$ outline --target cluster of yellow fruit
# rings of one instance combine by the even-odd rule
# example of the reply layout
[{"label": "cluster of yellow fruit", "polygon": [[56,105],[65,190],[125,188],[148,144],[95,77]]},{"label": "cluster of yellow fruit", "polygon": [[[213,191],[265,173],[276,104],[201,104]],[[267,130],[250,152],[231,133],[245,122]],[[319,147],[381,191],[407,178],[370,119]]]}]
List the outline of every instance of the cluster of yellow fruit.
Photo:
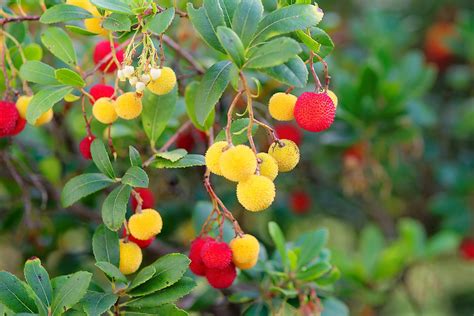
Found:
[{"label": "cluster of yellow fruit", "polygon": [[84,20],[84,25],[86,30],[92,33],[104,36],[107,36],[109,32],[101,26],[104,18],[93,4],[88,0],[67,0],[65,4],[76,6],[81,8],[89,12],[93,15],[93,18],[89,18]]},{"label": "cluster of yellow fruit", "polygon": [[279,172],[288,172],[295,168],[299,161],[300,157],[298,146],[292,140],[281,140],[273,143],[270,147],[267,153],[262,152],[255,155],[251,148],[245,145],[240,145],[234,146],[224,141],[219,141],[210,146],[205,155],[206,165],[212,173],[222,176],[231,181],[238,182],[237,187],[237,198],[241,205],[247,210],[255,212],[261,211],[267,208],[273,203],[276,193],[273,181],[277,176]]},{"label": "cluster of yellow fruit", "polygon": [[[26,119],[26,116],[27,110],[33,97],[31,96],[21,96],[17,99],[16,106],[19,114],[22,119]],[[36,126],[41,126],[50,122],[53,118],[54,113],[52,109],[49,109],[38,118],[33,125]]]},{"label": "cluster of yellow fruit", "polygon": [[144,71],[136,70],[132,65],[126,65],[117,71],[117,75],[120,81],[124,81],[128,80],[131,86],[134,87],[137,93],[142,93],[147,88],[153,93],[157,95],[164,95],[169,93],[175,86],[177,82],[176,75],[172,68],[166,67],[160,68],[152,67]]},{"label": "cluster of yellow fruit", "polygon": [[[161,232],[163,224],[161,216],[156,210],[150,208],[139,211],[129,218],[127,236],[123,239],[120,240],[119,247],[120,255],[119,270],[125,275],[135,273],[139,268],[143,259],[141,247],[136,243],[131,240],[146,241],[152,239]],[[129,236],[133,236],[133,238],[129,238]]]}]

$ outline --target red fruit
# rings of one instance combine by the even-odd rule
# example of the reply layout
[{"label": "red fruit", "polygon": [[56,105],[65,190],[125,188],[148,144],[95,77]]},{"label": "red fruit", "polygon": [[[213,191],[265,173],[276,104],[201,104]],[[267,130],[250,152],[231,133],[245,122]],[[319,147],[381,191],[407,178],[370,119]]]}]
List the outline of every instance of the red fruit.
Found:
[{"label": "red fruit", "polygon": [[474,239],[472,238],[466,238],[461,242],[460,247],[460,251],[463,256],[466,260],[474,260]]},{"label": "red fruit", "polygon": [[201,257],[204,264],[207,268],[214,269],[223,269],[228,266],[231,262],[232,258],[232,252],[229,246],[224,242],[210,241],[212,242],[205,243],[202,248],[201,253]]},{"label": "red fruit", "polygon": [[14,136],[18,134],[23,131],[26,125],[26,120],[20,117],[19,117],[17,121],[16,125],[14,129],[9,135],[10,136]]},{"label": "red fruit", "polygon": [[336,109],[332,100],[326,93],[303,92],[297,100],[294,110],[295,120],[300,127],[311,132],[320,132],[329,128],[332,124],[335,117]]},{"label": "red fruit", "polygon": [[[96,65],[100,63],[104,58],[111,53],[110,41],[102,41],[97,43],[95,47],[93,55],[93,59]],[[115,71],[117,68],[117,66],[113,60],[112,56],[109,58],[99,66],[99,69],[104,72],[110,73]],[[116,54],[117,60],[121,63],[124,58],[124,54],[123,50],[116,50]],[[114,47],[117,48],[118,44],[114,42]]]},{"label": "red fruit", "polygon": [[[133,235],[129,234],[128,236],[128,240],[135,243],[136,244],[141,248],[143,249],[148,247],[152,244],[155,239],[155,236],[147,240],[140,240],[134,237]],[[124,226],[123,231],[123,237],[125,237],[127,236],[127,232]]]},{"label": "red fruit", "polygon": [[289,203],[290,201],[290,207],[294,213],[298,214],[302,214],[306,213],[310,210],[312,202],[311,197],[304,191],[295,191],[291,193]]},{"label": "red fruit", "polygon": [[454,55],[452,50],[449,44],[449,40],[456,36],[456,28],[454,24],[450,22],[438,22],[429,27],[425,37],[424,50],[427,61],[433,63],[442,70],[448,66],[452,63],[454,59]]},{"label": "red fruit", "polygon": [[217,289],[222,289],[227,288],[231,286],[235,279],[237,274],[236,269],[233,263],[231,263],[223,269],[207,269],[206,273],[206,277],[208,281],[211,286]]},{"label": "red fruit", "polygon": [[[135,191],[139,194],[143,201],[142,205],[142,209],[153,208],[155,203],[155,199],[153,193],[150,189],[144,188],[136,188]],[[132,194],[131,197],[131,202],[132,210],[135,211],[138,205],[138,202]]]},{"label": "red fruit", "polygon": [[79,145],[79,149],[84,159],[89,160],[93,159],[92,158],[91,151],[91,145],[94,140],[96,137],[93,135],[89,136],[87,136],[83,139],[81,141]]},{"label": "red fruit", "polygon": [[275,126],[275,131],[278,137],[278,138],[291,140],[297,144],[295,145],[300,145],[303,135],[301,131],[295,126],[291,124],[279,124]]},{"label": "red fruit", "polygon": [[184,133],[180,133],[177,138],[176,141],[176,147],[179,148],[185,149],[186,151],[191,152],[193,149],[195,145],[195,141],[192,132],[186,132]]},{"label": "red fruit", "polygon": [[93,105],[95,101],[103,97],[111,98],[114,95],[115,91],[113,86],[101,84],[96,84],[91,88],[89,93],[93,98],[94,99],[90,98],[91,105],[92,103]]},{"label": "red fruit", "polygon": [[20,116],[15,104],[10,102],[4,101],[0,101],[0,137],[11,136],[11,133],[15,131],[16,126]]},{"label": "red fruit", "polygon": [[191,244],[189,256],[191,260],[190,266],[189,266],[191,271],[196,275],[200,276],[204,276],[206,273],[207,268],[206,267],[203,262],[201,256],[201,252],[202,248],[206,243],[215,241],[213,240],[215,239],[208,237],[197,237]]}]

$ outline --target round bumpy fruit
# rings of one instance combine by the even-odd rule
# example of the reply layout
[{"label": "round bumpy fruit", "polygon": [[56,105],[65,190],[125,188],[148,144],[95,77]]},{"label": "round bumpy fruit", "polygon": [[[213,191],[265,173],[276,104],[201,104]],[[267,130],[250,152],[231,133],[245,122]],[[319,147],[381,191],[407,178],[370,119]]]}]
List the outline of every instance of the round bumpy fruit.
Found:
[{"label": "round bumpy fruit", "polygon": [[208,269],[206,272],[206,278],[212,287],[218,289],[222,289],[230,287],[234,281],[237,275],[235,267],[233,264],[229,264],[226,268],[222,269]]},{"label": "round bumpy fruit", "polygon": [[151,209],[144,209],[141,213],[137,213],[131,216],[128,223],[129,231],[135,238],[142,240],[147,240],[155,236],[160,233],[163,225],[162,219],[159,213],[155,210],[150,208]]},{"label": "round bumpy fruit", "polygon": [[98,12],[95,6],[93,6],[89,0],[67,0],[65,4],[77,6],[87,11],[88,11],[94,15],[98,14]]},{"label": "round bumpy fruit", "polygon": [[142,251],[138,245],[130,241],[126,242],[124,240],[120,240],[119,245],[120,260],[119,263],[119,270],[125,275],[131,274],[136,272],[139,268],[141,264],[142,260]]},{"label": "round bumpy fruit", "polygon": [[[112,51],[109,41],[100,41],[95,47],[93,55],[94,64],[98,65],[100,63],[99,69],[104,72],[110,73],[115,71],[118,68],[112,57],[108,58],[104,60]],[[119,63],[122,63],[124,58],[124,53],[122,49],[117,50],[118,44],[114,43],[114,47],[116,48],[116,56]]]},{"label": "round bumpy fruit", "polygon": [[91,160],[92,159],[91,150],[91,145],[94,140],[96,137],[93,135],[89,136],[87,136],[83,139],[82,140],[79,145],[79,149],[83,158],[87,160]]},{"label": "round bumpy fruit", "polygon": [[230,243],[230,247],[233,255],[232,259],[234,264],[241,269],[249,269],[253,267],[256,263],[258,259],[259,252],[260,246],[258,241],[253,235],[246,234],[241,237],[237,237],[233,239]]},{"label": "round bumpy fruit", "polygon": [[92,17],[94,18],[89,18],[84,20],[84,25],[86,30],[92,33],[93,33],[104,36],[104,37],[108,35],[109,31],[106,29],[102,27],[103,19],[102,17]]},{"label": "round bumpy fruit", "polygon": [[261,161],[259,164],[260,175],[264,176],[268,178],[273,181],[277,176],[278,174],[278,165],[276,161],[273,157],[266,153],[259,153],[258,152],[257,157]]},{"label": "round bumpy fruit", "polygon": [[338,98],[336,94],[332,91],[331,90],[327,90],[327,94],[331,99],[333,102],[335,108],[337,108],[338,102]]},{"label": "round bumpy fruit", "polygon": [[335,118],[336,108],[330,96],[325,93],[321,93],[305,92],[298,97],[294,110],[295,120],[300,127],[308,131],[315,132],[320,132],[329,128],[332,124]]},{"label": "round bumpy fruit", "polygon": [[229,180],[236,182],[244,181],[245,180],[255,173],[257,166],[257,160],[255,155],[253,151],[248,146],[242,145],[238,145],[230,148],[223,152],[219,160],[220,171],[221,171],[223,176]]},{"label": "round bumpy fruit", "polygon": [[102,84],[96,84],[91,88],[89,94],[93,97],[91,98],[90,99],[90,103],[93,104],[97,100],[103,97],[110,98],[112,98],[115,92],[115,90],[113,86]]},{"label": "round bumpy fruit", "polygon": [[[155,199],[153,193],[150,189],[144,188],[138,188],[134,189],[140,196],[142,200],[142,209],[146,209],[153,208],[155,203]],[[133,211],[135,212],[138,205],[138,201],[136,199],[132,194],[131,196],[131,206]]]},{"label": "round bumpy fruit", "polygon": [[94,104],[93,109],[92,107],[93,115],[99,122],[100,122],[104,124],[110,124],[116,121],[118,116],[117,115],[115,107],[115,101],[109,98],[99,98]]},{"label": "round bumpy fruit", "polygon": [[20,118],[19,112],[13,103],[4,101],[0,101],[0,135],[1,137],[5,136],[9,136],[11,132],[16,128],[17,122]]},{"label": "round bumpy fruit", "polygon": [[294,117],[294,109],[297,98],[296,96],[289,94],[280,92],[274,94],[269,101],[269,110],[270,114],[274,119],[282,121],[291,121]]},{"label": "round bumpy fruit", "polygon": [[[140,240],[136,238],[131,234],[128,234],[128,240],[136,244],[142,249],[144,249],[150,246],[156,238],[157,237],[153,237],[147,240]],[[123,232],[123,236],[124,238],[127,237],[127,232],[124,226]]]},{"label": "round bumpy fruit", "polygon": [[247,180],[238,183],[237,188],[237,196],[238,200],[242,206],[246,209],[250,211],[256,212],[264,210],[268,208],[273,202],[276,194],[275,191],[275,185],[271,180],[264,176],[252,175]]},{"label": "round bumpy fruit", "polygon": [[[276,161],[280,172],[286,172],[290,171],[295,168],[298,163],[300,159],[300,154],[298,146],[292,141],[283,138],[280,142],[276,142],[271,145],[268,152]],[[283,147],[279,144],[282,143]]]},{"label": "round bumpy fruit", "polygon": [[136,93],[132,92],[127,92],[118,97],[116,101],[115,106],[116,112],[119,117],[126,120],[131,120],[137,118],[141,114],[142,110],[142,102],[140,97]]},{"label": "round bumpy fruit", "polygon": [[161,75],[155,80],[150,81],[147,86],[149,90],[153,93],[157,95],[164,95],[170,92],[176,86],[177,80],[175,73],[172,68],[166,67],[161,68]]},{"label": "round bumpy fruit", "polygon": [[[16,102],[16,106],[18,110],[18,112],[21,118],[26,119],[26,113],[32,98],[32,96],[20,96]],[[44,113],[35,121],[34,126],[40,126],[49,123],[52,119],[54,114],[52,109],[50,109]]]},{"label": "round bumpy fruit", "polygon": [[206,165],[212,173],[213,173],[217,175],[222,175],[219,162],[224,150],[228,145],[229,144],[225,141],[219,141],[210,146],[207,151],[205,155],[205,159]]},{"label": "round bumpy fruit", "polygon": [[292,124],[280,124],[275,126],[275,131],[279,139],[288,139],[292,141],[299,146],[301,143],[303,135],[300,129],[295,126]]},{"label": "round bumpy fruit", "polygon": [[201,252],[204,245],[210,242],[214,242],[214,239],[209,237],[199,237],[195,239],[191,244],[189,256],[191,260],[189,267],[192,272],[196,275],[201,276],[205,276],[207,268],[204,264],[201,256]]},{"label": "round bumpy fruit", "polygon": [[207,268],[212,269],[223,269],[228,266],[231,262],[232,258],[232,252],[229,246],[224,242],[210,241],[205,243],[202,247],[201,251],[201,255],[202,261]]}]

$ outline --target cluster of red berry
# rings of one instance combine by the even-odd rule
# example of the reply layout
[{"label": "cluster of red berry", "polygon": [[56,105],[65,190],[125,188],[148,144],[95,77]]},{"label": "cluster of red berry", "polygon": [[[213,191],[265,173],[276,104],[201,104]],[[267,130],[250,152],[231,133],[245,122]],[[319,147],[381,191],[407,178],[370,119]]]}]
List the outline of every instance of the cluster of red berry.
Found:
[{"label": "cluster of red berry", "polygon": [[26,124],[26,120],[21,117],[15,103],[10,102],[6,101],[0,101],[0,137],[5,137],[14,136],[22,132]]}]

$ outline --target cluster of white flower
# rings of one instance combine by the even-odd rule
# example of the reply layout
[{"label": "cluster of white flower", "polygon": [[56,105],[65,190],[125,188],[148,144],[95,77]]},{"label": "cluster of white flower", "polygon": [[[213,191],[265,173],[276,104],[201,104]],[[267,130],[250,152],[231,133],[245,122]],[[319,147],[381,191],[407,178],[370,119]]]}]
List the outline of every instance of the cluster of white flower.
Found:
[{"label": "cluster of white flower", "polygon": [[161,69],[153,67],[149,69],[149,73],[143,73],[140,75],[135,73],[135,68],[130,65],[124,65],[122,68],[118,70],[117,75],[120,81],[125,82],[128,78],[129,84],[135,88],[136,92],[141,93],[145,90],[146,85],[153,80],[157,80],[161,75]]}]

